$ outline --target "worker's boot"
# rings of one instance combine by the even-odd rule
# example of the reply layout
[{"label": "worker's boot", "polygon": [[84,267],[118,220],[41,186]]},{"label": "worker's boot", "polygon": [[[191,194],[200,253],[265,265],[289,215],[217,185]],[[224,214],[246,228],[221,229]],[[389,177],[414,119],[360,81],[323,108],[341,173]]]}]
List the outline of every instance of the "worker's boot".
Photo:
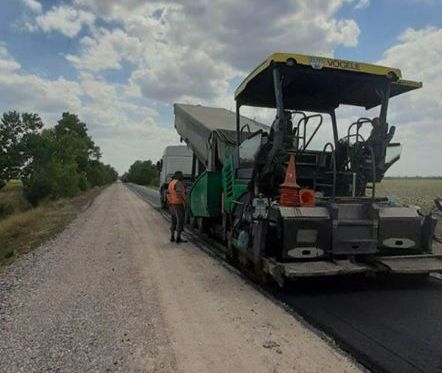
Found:
[{"label": "worker's boot", "polygon": [[179,233],[177,236],[176,242],[177,244],[182,243],[188,242],[187,241],[181,238],[181,234]]},{"label": "worker's boot", "polygon": [[173,232],[171,233],[170,242],[175,242],[175,237]]}]

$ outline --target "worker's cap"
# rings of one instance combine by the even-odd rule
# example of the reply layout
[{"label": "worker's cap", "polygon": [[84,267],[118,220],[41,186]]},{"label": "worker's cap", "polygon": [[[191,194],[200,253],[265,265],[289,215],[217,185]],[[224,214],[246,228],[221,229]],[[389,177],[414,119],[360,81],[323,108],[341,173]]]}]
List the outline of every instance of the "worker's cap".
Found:
[{"label": "worker's cap", "polygon": [[183,175],[182,171],[177,171],[174,173],[174,177],[181,177],[182,179]]}]

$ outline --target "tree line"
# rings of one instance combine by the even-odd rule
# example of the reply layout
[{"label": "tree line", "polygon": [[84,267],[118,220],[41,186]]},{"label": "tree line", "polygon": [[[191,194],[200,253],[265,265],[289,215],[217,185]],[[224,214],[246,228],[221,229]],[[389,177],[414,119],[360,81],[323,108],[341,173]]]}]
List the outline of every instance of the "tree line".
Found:
[{"label": "tree line", "polygon": [[34,113],[20,113],[13,111],[3,113],[3,114],[0,124],[0,186],[9,180],[18,179],[22,181],[26,198],[34,205],[44,199],[56,199],[64,197],[72,197],[95,186],[102,186],[112,182],[118,178],[118,174],[112,166],[103,164],[100,160],[101,156],[100,149],[89,136],[86,124],[81,121],[77,115],[66,112],[53,128],[45,128],[40,116]]},{"label": "tree line", "polygon": [[128,171],[122,177],[122,182],[130,182],[142,185],[152,185],[159,186],[159,174],[158,167],[149,160],[146,161],[136,160],[130,167]]}]

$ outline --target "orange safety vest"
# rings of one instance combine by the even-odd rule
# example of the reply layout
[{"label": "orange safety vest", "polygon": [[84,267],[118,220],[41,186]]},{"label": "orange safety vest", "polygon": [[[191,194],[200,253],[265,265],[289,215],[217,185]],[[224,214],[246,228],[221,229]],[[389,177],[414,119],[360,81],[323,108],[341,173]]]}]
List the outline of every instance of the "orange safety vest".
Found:
[{"label": "orange safety vest", "polygon": [[168,203],[172,205],[183,205],[185,204],[185,200],[183,195],[175,190],[176,183],[180,180],[174,179],[169,183],[168,188],[168,196],[167,194]]}]

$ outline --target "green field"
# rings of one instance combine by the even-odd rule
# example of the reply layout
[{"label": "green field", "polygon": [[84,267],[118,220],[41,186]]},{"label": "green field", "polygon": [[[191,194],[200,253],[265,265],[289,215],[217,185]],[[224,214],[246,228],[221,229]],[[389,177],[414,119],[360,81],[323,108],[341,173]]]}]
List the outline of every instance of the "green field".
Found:
[{"label": "green field", "polygon": [[376,196],[387,196],[399,203],[409,205],[416,205],[421,207],[424,213],[428,213],[434,206],[434,199],[439,196],[442,197],[442,179],[418,178],[393,178],[389,179],[384,179],[381,183],[376,186]]},{"label": "green field", "polygon": [[[423,213],[429,213],[435,207],[434,200],[437,197],[442,197],[442,179],[433,178],[393,178],[389,179],[384,179],[377,187],[376,196],[386,196],[394,200],[399,203],[407,205],[416,205],[421,207]],[[439,220],[436,230],[436,236],[442,239],[442,219]],[[435,242],[433,247],[435,252],[442,255],[442,244]]]}]

